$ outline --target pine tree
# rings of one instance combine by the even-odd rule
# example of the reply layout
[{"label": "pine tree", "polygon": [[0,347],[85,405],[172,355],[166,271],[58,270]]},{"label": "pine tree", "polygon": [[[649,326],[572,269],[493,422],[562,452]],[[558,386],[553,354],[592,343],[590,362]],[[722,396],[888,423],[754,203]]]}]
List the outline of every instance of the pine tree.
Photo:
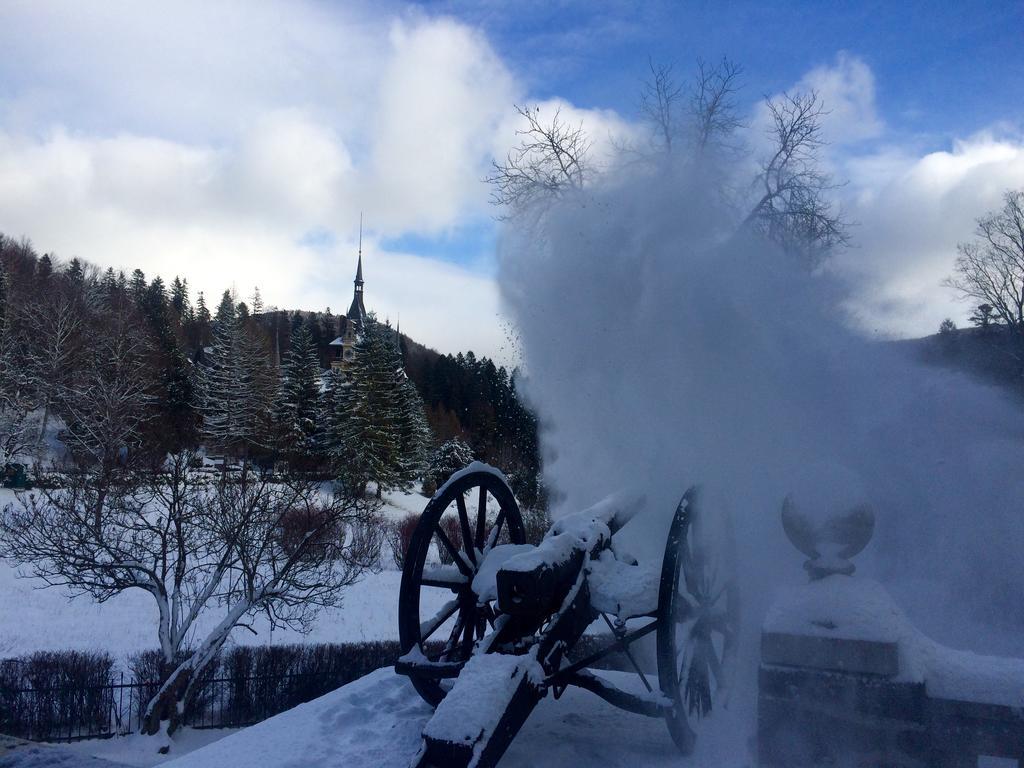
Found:
[{"label": "pine tree", "polygon": [[377,322],[370,316],[367,320],[362,336],[356,343],[354,361],[343,378],[340,374],[332,375],[327,399],[326,440],[329,456],[339,477],[355,491],[363,490],[371,480],[377,483],[378,491],[409,487],[421,473],[425,451],[430,439],[422,401],[406,375],[390,328]]},{"label": "pine tree", "polygon": [[294,463],[307,463],[316,452],[315,434],[320,413],[320,369],[318,356],[307,327],[303,326],[292,336],[290,348],[282,363],[281,383],[275,410],[279,450]]},{"label": "pine tree", "polygon": [[218,306],[215,316],[215,320],[218,324],[226,322],[230,319],[235,318],[237,314],[235,305],[230,291],[225,290]]},{"label": "pine tree", "polygon": [[132,273],[129,289],[133,299],[140,305],[146,294],[148,287],[144,272],[140,269],[135,269]]},{"label": "pine tree", "polygon": [[[423,401],[412,381],[407,376],[403,368],[398,367],[399,381],[399,464],[397,468],[402,487],[406,488],[422,476],[425,468],[429,449],[434,442],[434,438],[427,420]],[[396,343],[395,352],[400,364],[401,356]]]},{"label": "pine tree", "polygon": [[151,318],[159,317],[161,322],[166,322],[166,309],[168,301],[166,288],[162,279],[157,275],[145,290],[140,301],[140,306],[145,314]]},{"label": "pine tree", "polygon": [[433,485],[435,489],[445,482],[453,473],[467,466],[474,458],[471,447],[465,442],[459,438],[452,438],[441,444],[433,454],[425,472],[425,479]]},{"label": "pine tree", "polygon": [[205,301],[204,293],[200,291],[197,298],[196,317],[197,321],[203,324],[209,324],[211,320],[211,316]]},{"label": "pine tree", "polygon": [[112,268],[108,268],[104,274],[102,281],[102,293],[104,304],[109,308],[113,307],[117,301],[118,291],[118,283],[117,278]]},{"label": "pine tree", "polygon": [[213,332],[212,346],[201,375],[202,389],[203,435],[211,446],[231,455],[248,458],[266,443],[266,420],[268,405],[260,368],[262,352],[235,311],[227,293],[229,302],[218,311],[218,322]]},{"label": "pine tree", "polygon": [[172,282],[170,299],[171,304],[178,316],[184,321],[191,319],[192,309],[188,292],[188,282],[176,276]]},{"label": "pine tree", "polygon": [[83,283],[85,278],[84,271],[81,261],[77,257],[72,259],[67,268],[65,273],[68,278],[73,284],[80,285]]},{"label": "pine tree", "polygon": [[150,443],[160,446],[162,452],[174,452],[194,445],[198,439],[197,428],[199,416],[196,406],[196,394],[191,368],[179,343],[165,287],[161,278],[156,277],[147,289],[141,307],[155,342],[155,359],[157,385],[160,391],[155,408],[158,417],[155,422],[154,434],[150,436]]},{"label": "pine tree", "polygon": [[195,310],[189,312],[187,317],[183,318],[183,327],[185,334],[187,354],[195,362],[201,362],[203,358],[203,349],[210,343],[211,325],[211,319],[209,311],[206,305],[204,294],[201,290],[198,294]]},{"label": "pine tree", "polygon": [[37,278],[41,281],[48,281],[52,274],[52,257],[48,254],[44,254],[39,260],[36,271]]}]

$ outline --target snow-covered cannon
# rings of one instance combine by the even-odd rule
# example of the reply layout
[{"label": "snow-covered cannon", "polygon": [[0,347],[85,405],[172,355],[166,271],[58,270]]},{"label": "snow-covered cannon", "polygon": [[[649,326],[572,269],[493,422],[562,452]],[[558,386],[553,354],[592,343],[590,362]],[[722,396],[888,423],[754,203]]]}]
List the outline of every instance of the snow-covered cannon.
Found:
[{"label": "snow-covered cannon", "polygon": [[[416,766],[493,766],[498,762],[536,705],[549,693],[558,699],[569,685],[586,689],[625,711],[665,719],[672,738],[683,753],[693,750],[697,723],[725,700],[738,631],[738,600],[731,572],[727,529],[706,524],[696,488],[687,491],[674,512],[661,562],[644,565],[620,550],[612,539],[644,506],[642,497],[612,497],[584,511],[559,519],[537,546],[526,544],[522,517],[509,485],[500,472],[477,461],[455,475],[431,498],[412,536],[404,564],[399,605],[400,640],[403,653],[395,667],[436,710],[425,728]],[[635,686],[615,684],[596,670],[612,656],[625,659],[635,675]],[[608,630],[579,643],[595,622]],[[639,642],[654,634],[653,654]],[[649,655],[656,657],[656,671],[644,661]]]}]

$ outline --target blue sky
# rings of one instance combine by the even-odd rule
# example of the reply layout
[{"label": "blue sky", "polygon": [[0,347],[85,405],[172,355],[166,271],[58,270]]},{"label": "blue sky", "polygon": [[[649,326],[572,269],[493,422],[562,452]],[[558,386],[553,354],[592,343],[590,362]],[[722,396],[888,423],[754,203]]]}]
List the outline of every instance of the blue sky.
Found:
[{"label": "blue sky", "polygon": [[1024,6],[1019,2],[862,2],[725,2],[625,3],[561,2],[497,3],[451,2],[423,3],[424,8],[451,13],[485,29],[500,54],[524,75],[535,97],[567,97],[582,105],[612,108],[626,115],[635,108],[635,92],[646,73],[647,59],[687,66],[698,58],[712,61],[726,55],[744,66],[748,100],[785,89],[813,66],[829,62],[840,49],[856,54],[871,67],[879,81],[878,103],[896,129],[913,135],[934,136],[937,142],[973,130],[996,114],[1018,123],[1024,115]]},{"label": "blue sky", "polygon": [[605,154],[610,137],[637,136],[636,97],[650,61],[674,63],[683,80],[699,57],[713,62],[725,54],[744,68],[741,108],[756,148],[760,100],[786,90],[817,87],[832,110],[827,167],[849,183],[839,194],[856,220],[855,249],[836,262],[857,287],[852,308],[867,329],[902,335],[930,332],[947,314],[961,320],[968,311],[939,285],[975,218],[996,205],[1002,189],[1024,185],[1024,7],[1020,3],[486,2],[366,3],[188,0],[170,6],[114,0],[85,5],[65,0],[11,0],[0,9],[0,232],[30,237],[40,249],[152,274],[187,274],[194,288],[218,293],[232,284],[243,297],[257,284],[268,302],[304,309],[347,306],[360,210],[367,222],[365,244],[368,303],[426,342],[446,351],[470,348],[507,356],[496,274],[497,227],[482,176],[515,139],[514,103],[537,104],[581,121]]}]

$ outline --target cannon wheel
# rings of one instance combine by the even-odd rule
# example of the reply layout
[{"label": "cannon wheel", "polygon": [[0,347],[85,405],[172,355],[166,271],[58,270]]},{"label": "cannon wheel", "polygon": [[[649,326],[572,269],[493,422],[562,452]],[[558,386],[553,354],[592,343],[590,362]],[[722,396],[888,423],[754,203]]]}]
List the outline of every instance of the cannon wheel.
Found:
[{"label": "cannon wheel", "polygon": [[715,706],[723,706],[726,702],[738,637],[739,621],[738,591],[734,577],[733,535],[728,519],[706,520],[701,519],[700,492],[692,487],[683,497],[676,510],[667,539],[659,591],[657,645],[659,681],[662,694],[672,702],[666,721],[673,740],[684,755],[692,752],[696,738],[693,722],[707,716]]},{"label": "cannon wheel", "polygon": [[[455,475],[428,503],[413,534],[405,557],[399,597],[399,636],[403,656],[416,648],[431,661],[462,662],[468,660],[476,641],[482,638],[496,618],[494,606],[489,602],[479,603],[472,589],[472,582],[484,555],[506,534],[509,543],[524,544],[525,536],[521,514],[511,489],[500,475],[485,469]],[[423,699],[435,707],[444,697],[446,690],[438,679],[413,675],[412,683]],[[423,617],[420,597],[424,590],[447,590],[454,594],[437,615]],[[447,574],[430,573],[424,578],[424,571],[432,544],[454,561]],[[454,542],[442,526],[442,516],[454,505],[460,533]],[[433,634],[453,616],[457,616],[446,639]],[[444,641],[443,650],[430,652],[427,642]]]}]

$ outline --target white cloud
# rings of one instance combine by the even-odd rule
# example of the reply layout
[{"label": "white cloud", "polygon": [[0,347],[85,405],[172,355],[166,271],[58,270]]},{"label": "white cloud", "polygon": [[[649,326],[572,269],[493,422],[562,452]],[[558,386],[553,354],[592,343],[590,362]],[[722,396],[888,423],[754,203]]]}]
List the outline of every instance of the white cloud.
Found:
[{"label": "white cloud", "polygon": [[884,124],[877,112],[874,74],[868,65],[860,58],[845,52],[839,52],[833,65],[819,66],[806,73],[797,85],[797,90],[817,92],[828,113],[822,122],[826,139],[835,144],[843,144],[877,137],[883,132]]},{"label": "white cloud", "polygon": [[393,221],[405,213],[406,221],[397,220],[392,226],[415,226],[432,232],[450,225],[461,211],[459,203],[469,198],[480,212],[487,197],[481,179],[490,158],[490,148],[517,91],[514,81],[482,36],[450,20],[442,20],[419,27],[396,21],[388,38],[393,54],[381,77],[378,115],[373,122],[375,138],[366,186],[371,194],[388,200],[392,210],[384,209],[386,219]]},{"label": "white cloud", "polygon": [[859,287],[853,308],[866,326],[888,333],[916,335],[934,333],[943,318],[950,316],[962,324],[970,309],[940,283],[951,273],[956,256],[956,243],[973,238],[976,218],[1000,206],[1003,191],[1024,186],[1024,141],[983,133],[954,143],[951,149],[915,156],[902,150],[887,149],[845,160],[852,183],[848,191],[851,217],[860,223],[852,230],[857,247],[844,254],[837,265],[856,279]]},{"label": "white cloud", "polygon": [[[840,182],[848,182],[835,191],[848,218],[854,223],[850,231],[853,247],[837,255],[831,266],[850,278],[853,292],[847,306],[855,321],[867,330],[893,336],[916,336],[934,333],[945,316],[963,324],[971,308],[941,283],[953,271],[957,243],[973,238],[976,219],[999,206],[1005,189],[1024,187],[1024,140],[1008,126],[952,141],[948,148],[920,150],[921,139],[900,137],[888,130],[876,106],[874,73],[863,59],[841,51],[833,64],[812,69],[791,87],[791,91],[817,90],[828,113],[823,122],[827,144],[822,153],[823,166]],[[757,128],[765,126],[766,110],[762,103],[754,109],[752,143],[763,141]]]}]

